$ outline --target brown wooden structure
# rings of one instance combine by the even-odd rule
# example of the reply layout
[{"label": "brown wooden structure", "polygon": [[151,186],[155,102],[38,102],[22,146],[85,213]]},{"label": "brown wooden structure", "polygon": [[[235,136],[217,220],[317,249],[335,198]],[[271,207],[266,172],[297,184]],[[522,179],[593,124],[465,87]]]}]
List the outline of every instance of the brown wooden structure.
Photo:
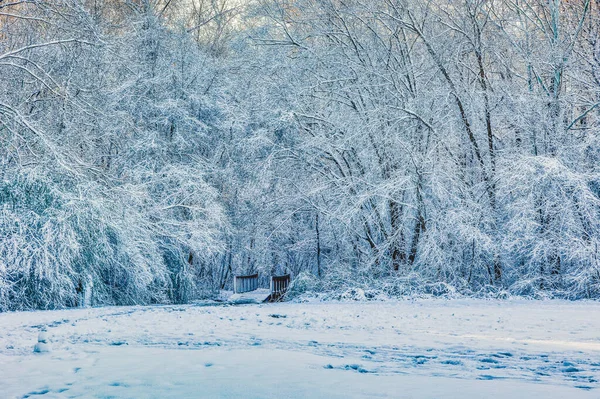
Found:
[{"label": "brown wooden structure", "polygon": [[[272,302],[282,300],[288,289],[291,282],[291,276],[288,274],[280,276],[272,276],[270,282],[270,294],[266,300]],[[234,276],[234,281],[233,286],[234,294],[242,294],[251,292],[257,290],[259,286],[259,275],[257,273],[252,275]]]},{"label": "brown wooden structure", "polygon": [[271,276],[270,291],[271,289],[270,301],[277,301],[281,300],[287,291],[291,281],[291,276],[289,274],[281,276]]}]

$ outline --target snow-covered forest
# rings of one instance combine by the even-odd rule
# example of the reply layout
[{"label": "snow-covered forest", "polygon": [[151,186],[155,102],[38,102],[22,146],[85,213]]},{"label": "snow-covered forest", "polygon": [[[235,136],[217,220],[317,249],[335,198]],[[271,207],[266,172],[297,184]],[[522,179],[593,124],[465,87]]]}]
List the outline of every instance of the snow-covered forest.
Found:
[{"label": "snow-covered forest", "polygon": [[295,278],[291,292],[329,292],[354,287],[387,295],[442,294],[579,298],[600,298],[600,0],[591,0],[0,0],[0,310],[45,309],[91,305],[175,303],[210,297],[232,284],[232,275],[259,272],[263,277],[290,272]]}]

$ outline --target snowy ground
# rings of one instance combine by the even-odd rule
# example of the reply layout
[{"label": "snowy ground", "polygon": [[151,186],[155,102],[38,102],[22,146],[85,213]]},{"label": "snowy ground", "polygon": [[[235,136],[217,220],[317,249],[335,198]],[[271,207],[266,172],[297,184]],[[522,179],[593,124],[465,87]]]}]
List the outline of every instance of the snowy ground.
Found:
[{"label": "snowy ground", "polygon": [[[600,391],[600,303],[548,301],[423,300],[368,303],[293,303],[217,307],[173,306],[106,308],[0,314],[0,398],[375,398],[532,398],[599,398]],[[52,348],[49,353],[32,353],[39,331],[48,330]]]}]

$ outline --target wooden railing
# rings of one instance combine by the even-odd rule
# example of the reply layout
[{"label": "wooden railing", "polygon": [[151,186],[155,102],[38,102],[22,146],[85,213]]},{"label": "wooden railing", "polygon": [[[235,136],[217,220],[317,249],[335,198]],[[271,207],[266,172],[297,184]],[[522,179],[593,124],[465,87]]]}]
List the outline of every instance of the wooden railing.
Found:
[{"label": "wooden railing", "polygon": [[[287,291],[291,282],[291,278],[289,274],[281,276],[271,276],[270,289],[271,294],[268,300],[273,301],[277,301],[281,300]],[[234,276],[234,282],[233,286],[235,294],[247,293],[258,289],[259,281],[259,277],[258,273],[253,275],[241,276]]]},{"label": "wooden railing", "polygon": [[275,301],[280,300],[287,291],[291,280],[291,278],[289,274],[281,276],[271,276],[271,282],[270,286],[271,294],[270,300]]},{"label": "wooden railing", "polygon": [[239,293],[243,293],[253,291],[258,288],[258,273],[253,275],[243,276],[234,276],[234,293],[238,294]]}]

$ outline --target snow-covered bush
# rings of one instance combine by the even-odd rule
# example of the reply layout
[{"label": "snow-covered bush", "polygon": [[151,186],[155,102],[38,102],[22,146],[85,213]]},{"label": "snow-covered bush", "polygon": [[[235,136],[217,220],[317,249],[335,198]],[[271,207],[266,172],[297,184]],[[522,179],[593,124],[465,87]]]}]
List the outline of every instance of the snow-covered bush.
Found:
[{"label": "snow-covered bush", "polygon": [[501,167],[502,178],[498,187],[507,217],[503,224],[503,247],[505,258],[513,264],[510,279],[516,284],[512,291],[535,296],[537,291],[567,290],[572,297],[588,297],[596,293],[599,282],[597,254],[600,237],[600,200],[591,189],[594,176],[576,171],[556,157],[524,157],[507,160]]},{"label": "snow-covered bush", "polygon": [[292,298],[297,297],[301,295],[311,293],[315,293],[319,291],[319,282],[317,278],[310,273],[302,272],[292,280],[288,288],[286,295],[287,298]]}]

